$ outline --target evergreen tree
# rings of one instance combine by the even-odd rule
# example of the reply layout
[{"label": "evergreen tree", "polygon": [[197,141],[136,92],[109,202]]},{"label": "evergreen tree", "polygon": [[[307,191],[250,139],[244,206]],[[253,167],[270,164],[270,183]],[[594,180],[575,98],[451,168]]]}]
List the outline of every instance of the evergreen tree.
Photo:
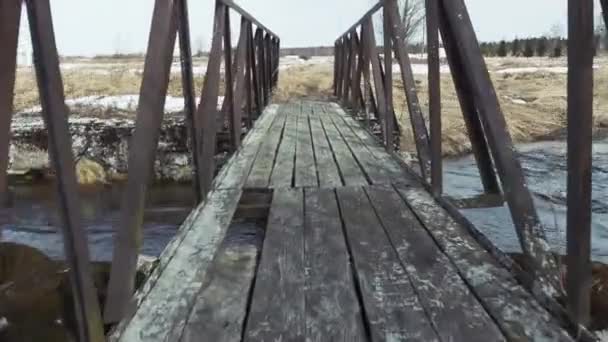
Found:
[{"label": "evergreen tree", "polygon": [[562,43],[560,38],[559,38],[555,40],[555,41],[552,53],[551,52],[551,57],[553,57],[557,58],[562,56],[563,54],[562,47]]},{"label": "evergreen tree", "polygon": [[520,52],[521,47],[520,40],[516,38],[514,39],[512,46],[512,50],[511,54],[515,57],[520,56],[521,50]]},{"label": "evergreen tree", "polygon": [[507,55],[507,50],[506,43],[503,39],[502,41],[500,41],[497,51],[497,55],[500,57],[506,57]]},{"label": "evergreen tree", "polygon": [[548,42],[546,37],[542,37],[538,39],[536,45],[536,55],[541,57],[546,55]]},{"label": "evergreen tree", "polygon": [[534,44],[534,39],[529,39],[531,38],[524,40],[524,47],[523,56],[528,58],[534,56],[534,49],[535,51]]}]

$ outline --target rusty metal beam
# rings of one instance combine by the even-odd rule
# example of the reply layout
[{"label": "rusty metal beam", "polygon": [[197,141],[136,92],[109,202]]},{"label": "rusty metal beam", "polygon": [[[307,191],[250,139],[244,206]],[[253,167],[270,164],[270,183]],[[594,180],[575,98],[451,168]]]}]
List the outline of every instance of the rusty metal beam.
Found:
[{"label": "rusty metal beam", "polygon": [[494,88],[478,43],[467,9],[463,0],[442,0],[441,14],[446,20],[447,25],[455,40],[458,53],[463,64],[465,72],[472,86],[471,90],[479,110],[483,128],[499,173],[505,195],[522,249],[526,257],[526,269],[533,274],[537,281],[537,286],[542,290],[557,296],[562,294],[557,264],[546,241],[544,229],[539,219],[520,164],[517,158],[511,137]]},{"label": "rusty metal beam", "polygon": [[17,62],[18,35],[19,31],[22,4],[22,0],[0,0],[0,62],[0,104],[0,208],[9,205],[10,199],[7,172],[9,160],[9,153],[11,130],[11,121],[13,109],[13,99]]},{"label": "rusty metal beam", "polygon": [[[384,60],[385,70],[386,70],[384,79],[385,99],[386,110],[385,123],[385,144],[388,151],[393,151],[393,137],[395,121],[394,122],[393,107],[393,76],[392,69],[393,61],[392,32],[393,28],[391,24],[391,13],[397,5],[395,0],[385,0],[385,5],[383,8],[384,46]],[[390,6],[386,6],[387,1],[390,5],[394,3],[394,7]]]},{"label": "rusty metal beam", "polygon": [[217,129],[216,118],[219,114],[217,109],[219,93],[219,85],[221,76],[222,48],[222,42],[225,28],[224,21],[227,8],[222,2],[216,2],[213,35],[206,76],[204,80],[200,102],[196,114],[200,118],[201,126],[196,128],[202,137],[200,152],[200,162],[205,166],[199,176],[201,185],[205,196],[211,189],[213,179],[215,170],[215,162],[214,158],[215,154]]},{"label": "rusty metal beam", "polygon": [[582,1],[568,0],[568,80],[567,84],[568,94],[568,160],[567,203],[567,271],[566,284],[568,299],[568,310],[574,322],[586,327],[590,322],[591,307],[590,296],[592,282],[591,269],[591,249],[592,151],[593,107],[593,82],[594,20],[593,1]]},{"label": "rusty metal beam", "polygon": [[184,110],[188,126],[190,145],[192,155],[193,171],[193,182],[196,202],[200,203],[203,197],[197,175],[199,173],[200,163],[198,159],[198,138],[196,132],[194,120],[198,119],[194,115],[196,108],[196,101],[194,93],[194,87],[192,65],[192,57],[190,41],[189,16],[187,0],[180,0],[178,10],[178,24],[181,68],[182,80],[182,86],[184,98]]},{"label": "rusty metal beam", "polygon": [[271,30],[262,24],[253,16],[237,4],[232,0],[217,0],[223,3],[225,5],[239,13],[240,15],[244,17],[249,21],[256,25],[257,27],[262,29],[272,36],[276,38],[280,37]]},{"label": "rusty metal beam", "polygon": [[435,196],[440,196],[443,191],[442,158],[442,131],[441,108],[441,86],[439,46],[439,33],[438,0],[426,0],[425,5],[426,9],[427,43],[428,77],[429,106],[430,128],[431,177],[431,187]]},{"label": "rusty metal beam", "polygon": [[384,0],[381,0],[373,6],[354,24],[341,35],[339,37],[337,41],[341,38],[344,38],[368,20],[377,12],[382,8],[384,4]]},{"label": "rusty metal beam", "polygon": [[370,18],[369,21],[364,22],[362,29],[364,33],[364,45],[370,60],[374,84],[376,108],[377,108],[376,116],[383,122],[387,112],[385,98],[384,79],[382,75],[382,66],[381,66],[377,50],[373,25],[373,23]]},{"label": "rusty metal beam", "polygon": [[460,59],[455,44],[456,40],[451,34],[444,17],[440,15],[439,20],[440,31],[447,59],[449,64],[454,85],[461,109],[469,138],[480,176],[485,193],[490,194],[500,194],[501,190],[485,136],[481,122],[479,118],[479,113],[475,105],[474,97],[471,91],[472,87],[464,71],[464,66]]},{"label": "rusty metal beam", "polygon": [[177,8],[179,0],[156,0],[153,15],[137,112],[137,117],[134,135],[130,144],[128,166],[128,178],[122,211],[121,223],[115,238],[113,259],[104,317],[107,323],[118,322],[129,311],[132,305],[137,260],[142,242],[142,225],[147,186],[152,179],[155,159],[169,81],[177,30]]},{"label": "rusty metal beam", "polygon": [[49,151],[51,162],[57,174],[58,205],[62,221],[63,241],[66,258],[70,269],[69,276],[74,301],[79,340],[100,342],[105,341],[99,306],[91,272],[87,236],[82,227],[82,222],[74,160],[72,153],[72,144],[64,95],[64,90],[59,65],[59,59],[56,46],[50,4],[48,0],[28,0],[26,2],[34,55],[36,75],[42,109],[42,113],[49,135]]},{"label": "rusty metal beam", "polygon": [[[430,177],[430,162],[431,156],[429,135],[419,102],[418,96],[416,90],[415,78],[413,73],[405,39],[405,30],[399,16],[399,10],[396,0],[385,0],[385,4],[390,30],[385,30],[391,36],[398,63],[399,61],[401,75],[413,133],[422,177],[428,181]],[[392,75],[392,69],[387,66],[386,73]]]},{"label": "rusty metal beam", "polygon": [[228,117],[232,151],[236,151],[236,150],[240,144],[240,122],[236,122],[234,98],[233,67],[231,33],[231,28],[230,11],[226,10],[224,13],[225,16],[224,21],[224,81],[225,85],[224,104],[226,108],[226,113]]}]

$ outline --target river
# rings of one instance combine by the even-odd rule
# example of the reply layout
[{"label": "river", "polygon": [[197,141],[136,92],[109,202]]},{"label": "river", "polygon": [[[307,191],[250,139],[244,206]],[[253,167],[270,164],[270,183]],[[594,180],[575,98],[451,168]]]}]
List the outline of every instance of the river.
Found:
[{"label": "river", "polygon": [[[549,242],[558,251],[563,252],[565,244],[566,210],[566,146],[564,142],[555,141],[520,145],[518,151],[531,189],[535,194],[535,201],[538,212],[545,225]],[[50,184],[15,185],[15,199],[12,208],[3,210],[0,216],[0,231],[2,240],[22,243],[36,247],[55,259],[63,258],[62,238],[56,227],[60,227],[57,215],[54,186]],[[142,254],[157,256],[175,234],[179,225],[186,217],[192,208],[194,199],[191,187],[186,184],[166,184],[151,186],[146,205]],[[122,185],[82,188],[81,197],[84,225],[89,237],[92,259],[98,261],[111,261],[113,230],[120,220]],[[595,260],[608,263],[608,140],[594,142],[593,175],[593,244],[592,253]],[[470,220],[499,247],[507,252],[519,251],[519,245],[507,207],[488,209],[469,209],[463,211]],[[473,156],[469,156],[446,160],[444,164],[445,193],[453,197],[467,197],[483,192]]]}]

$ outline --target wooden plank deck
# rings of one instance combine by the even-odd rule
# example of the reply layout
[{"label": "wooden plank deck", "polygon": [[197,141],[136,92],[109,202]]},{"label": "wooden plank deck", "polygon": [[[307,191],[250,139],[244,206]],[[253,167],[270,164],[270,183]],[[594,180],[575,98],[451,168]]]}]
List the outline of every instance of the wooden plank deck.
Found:
[{"label": "wooden plank deck", "polygon": [[[414,178],[363,129],[336,104],[309,101],[269,107],[245,139],[242,146],[218,175],[207,201],[193,212],[163,254],[156,270],[135,298],[133,312],[115,330],[110,339],[114,341],[484,341],[573,341],[558,323],[474,237],[451,217]],[[273,199],[263,227],[254,229],[258,243],[230,239],[230,230],[239,225],[236,217],[242,196],[253,191],[269,191]]]}]

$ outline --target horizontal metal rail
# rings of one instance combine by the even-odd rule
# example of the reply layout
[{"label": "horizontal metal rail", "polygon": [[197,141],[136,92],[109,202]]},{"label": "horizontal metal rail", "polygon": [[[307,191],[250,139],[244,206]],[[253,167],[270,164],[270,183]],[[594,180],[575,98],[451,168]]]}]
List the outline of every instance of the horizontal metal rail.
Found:
[{"label": "horizontal metal rail", "polygon": [[371,8],[354,24],[339,37],[336,41],[337,42],[342,38],[346,37],[348,34],[354,31],[372,16],[382,8],[384,4],[384,0],[382,0],[377,3]]},{"label": "horizontal metal rail", "polygon": [[279,38],[279,36],[262,24],[253,16],[237,4],[232,0],[218,0],[221,2],[232,9],[239,13],[241,16],[245,18],[250,22],[254,24],[268,33],[274,38]]}]

